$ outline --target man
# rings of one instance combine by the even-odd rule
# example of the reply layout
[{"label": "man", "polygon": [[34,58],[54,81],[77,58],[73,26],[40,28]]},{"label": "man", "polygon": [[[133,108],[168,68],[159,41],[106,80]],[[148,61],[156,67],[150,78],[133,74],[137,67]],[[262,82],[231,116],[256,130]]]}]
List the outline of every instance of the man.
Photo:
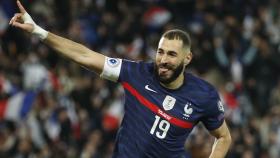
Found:
[{"label": "man", "polygon": [[193,128],[198,122],[202,122],[205,126],[216,139],[210,155],[211,158],[221,158],[225,156],[231,142],[230,134],[224,119],[224,110],[216,90],[208,83],[188,73],[184,72],[185,68],[190,62],[192,58],[192,54],[190,50],[191,43],[188,34],[180,30],[171,30],[165,33],[160,40],[158,47],[155,63],[136,62],[114,58],[110,58],[89,49],[81,45],[46,31],[37,25],[19,2],[20,1],[16,1],[21,12],[16,14],[10,21],[10,25],[14,26],[38,36],[43,42],[53,48],[60,54],[72,60],[77,63],[94,71],[102,77],[122,84],[125,90],[125,114],[116,139],[116,144],[113,158],[181,158],[184,154],[184,142]]}]

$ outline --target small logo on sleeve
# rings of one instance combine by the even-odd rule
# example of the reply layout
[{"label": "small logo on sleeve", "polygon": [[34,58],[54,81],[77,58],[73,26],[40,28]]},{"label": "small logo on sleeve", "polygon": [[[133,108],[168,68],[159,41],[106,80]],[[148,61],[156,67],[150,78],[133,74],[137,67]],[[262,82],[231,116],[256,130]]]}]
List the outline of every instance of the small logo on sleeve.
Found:
[{"label": "small logo on sleeve", "polygon": [[219,111],[224,112],[224,107],[221,101],[222,100],[219,100],[217,106],[218,104],[218,107]]},{"label": "small logo on sleeve", "polygon": [[113,58],[108,58],[107,60],[107,64],[111,67],[117,67],[120,63],[119,59]]}]

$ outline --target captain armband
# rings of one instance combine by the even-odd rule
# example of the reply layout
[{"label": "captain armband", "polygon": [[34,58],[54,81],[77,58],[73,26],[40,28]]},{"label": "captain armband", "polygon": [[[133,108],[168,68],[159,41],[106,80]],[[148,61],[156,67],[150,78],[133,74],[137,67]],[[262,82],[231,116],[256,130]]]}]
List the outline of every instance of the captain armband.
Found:
[{"label": "captain armband", "polygon": [[120,74],[122,62],[122,59],[114,58],[105,57],[105,61],[102,73],[101,72],[100,77],[106,79],[116,82],[118,79]]}]

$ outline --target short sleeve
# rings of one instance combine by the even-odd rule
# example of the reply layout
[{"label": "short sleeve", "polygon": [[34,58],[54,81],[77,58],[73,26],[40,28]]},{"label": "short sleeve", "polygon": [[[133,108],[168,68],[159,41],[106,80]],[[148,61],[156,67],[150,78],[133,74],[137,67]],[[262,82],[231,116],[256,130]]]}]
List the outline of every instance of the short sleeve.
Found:
[{"label": "short sleeve", "polygon": [[224,120],[224,108],[219,96],[217,92],[214,90],[215,91],[211,94],[206,106],[208,107],[203,118],[202,117],[202,121],[205,127],[210,131],[214,130],[218,128],[223,124]]},{"label": "short sleeve", "polygon": [[134,61],[128,60],[124,60],[126,59],[122,60],[122,66],[120,72],[119,79],[118,77],[118,82],[129,82],[138,78],[139,76],[139,63]]}]

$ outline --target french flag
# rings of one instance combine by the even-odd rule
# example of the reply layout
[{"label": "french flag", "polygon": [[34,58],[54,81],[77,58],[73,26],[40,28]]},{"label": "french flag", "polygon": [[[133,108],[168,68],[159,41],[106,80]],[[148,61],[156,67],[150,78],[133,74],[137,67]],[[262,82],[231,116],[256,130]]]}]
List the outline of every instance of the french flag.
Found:
[{"label": "french flag", "polygon": [[20,120],[25,118],[30,110],[31,110],[34,100],[35,101],[37,94],[37,92],[32,91],[28,91],[26,92],[19,92],[13,95],[7,99],[1,100],[0,101],[0,120],[4,119],[16,121],[20,121]]},{"label": "french flag", "polygon": [[164,8],[163,7],[155,6],[150,8],[145,12],[143,17],[144,19],[145,24],[152,27],[160,27],[166,24],[172,17],[172,16],[171,12]]}]

